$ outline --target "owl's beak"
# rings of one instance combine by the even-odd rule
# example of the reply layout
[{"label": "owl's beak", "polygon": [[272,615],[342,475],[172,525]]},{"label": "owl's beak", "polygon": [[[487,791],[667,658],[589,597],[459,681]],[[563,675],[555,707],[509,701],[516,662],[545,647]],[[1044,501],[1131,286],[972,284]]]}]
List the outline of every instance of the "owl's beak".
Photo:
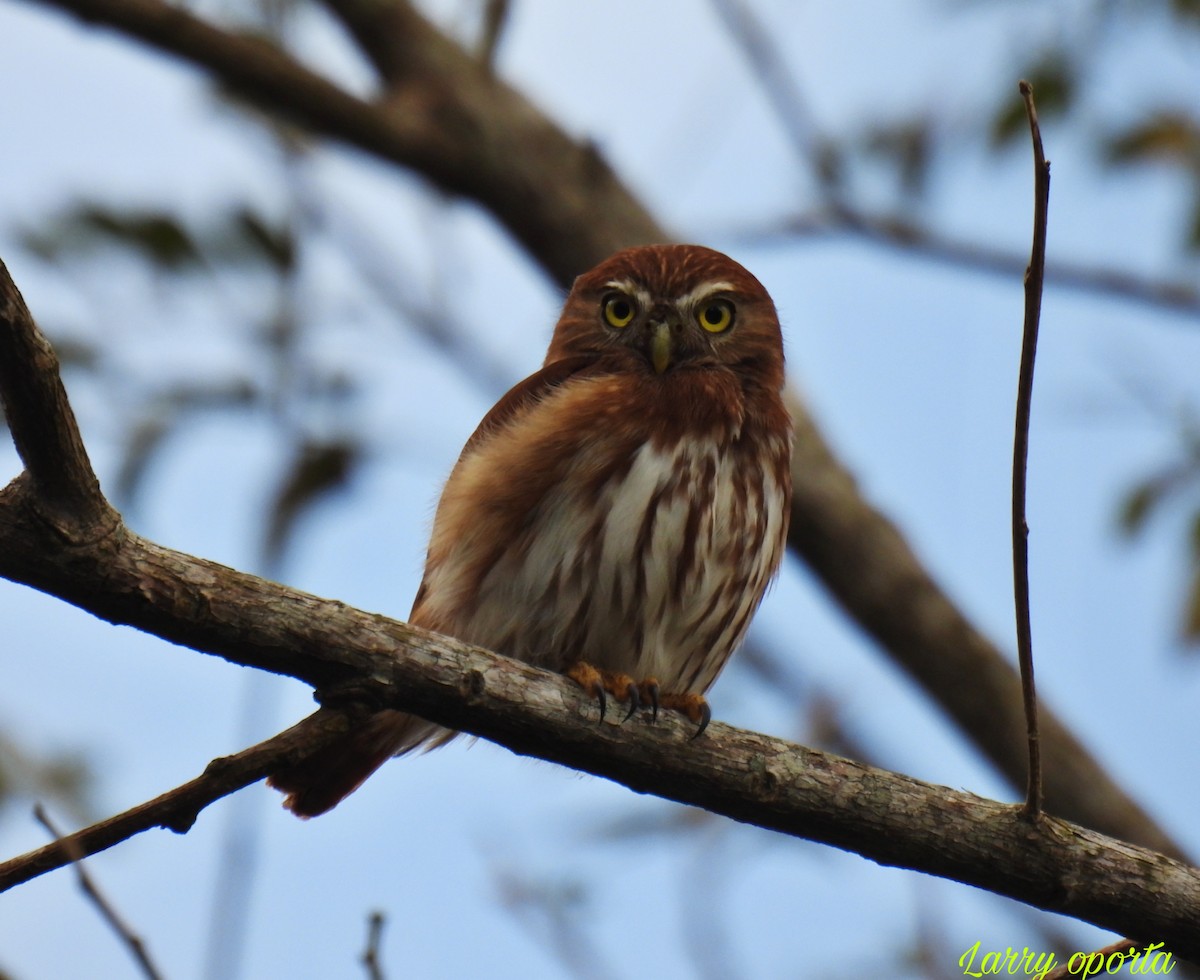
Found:
[{"label": "owl's beak", "polygon": [[673,346],[672,339],[672,327],[670,321],[661,320],[650,324],[649,351],[652,364],[656,374],[662,374],[670,364]]}]

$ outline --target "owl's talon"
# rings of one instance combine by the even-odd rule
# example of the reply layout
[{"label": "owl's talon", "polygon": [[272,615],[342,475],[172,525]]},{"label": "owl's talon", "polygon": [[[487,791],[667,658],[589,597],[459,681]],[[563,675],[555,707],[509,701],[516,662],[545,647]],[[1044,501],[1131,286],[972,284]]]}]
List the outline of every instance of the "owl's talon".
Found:
[{"label": "owl's talon", "polygon": [[577,662],[566,671],[566,675],[577,683],[587,695],[596,699],[600,714],[599,722],[603,722],[606,716],[609,694],[619,703],[629,705],[621,720],[621,724],[627,721],[639,710],[647,706],[651,707],[653,720],[657,721],[660,709],[673,710],[681,713],[697,726],[690,739],[698,738],[705,732],[711,720],[711,709],[703,696],[695,693],[662,693],[657,678],[649,677],[638,683],[626,674],[600,670],[585,662]]},{"label": "owl's talon", "polygon": [[702,735],[710,723],[712,715],[710,706],[702,695],[694,693],[675,694],[669,693],[661,695],[662,707],[678,711],[698,726],[691,737],[692,741]]},{"label": "owl's talon", "polygon": [[622,724],[631,718],[641,705],[641,701],[637,685],[631,683],[627,689],[630,706],[627,712],[622,720]]},{"label": "owl's talon", "polygon": [[606,715],[607,703],[605,677],[603,673],[585,662],[578,662],[566,671],[566,676],[573,680],[584,690],[585,694],[593,698],[597,701],[599,709],[599,716],[598,723],[602,723]]},{"label": "owl's talon", "polygon": [[652,710],[652,721],[657,722],[659,712],[660,702],[659,696],[660,690],[658,681],[654,678],[647,678],[638,686],[638,690],[641,697],[648,701]]}]

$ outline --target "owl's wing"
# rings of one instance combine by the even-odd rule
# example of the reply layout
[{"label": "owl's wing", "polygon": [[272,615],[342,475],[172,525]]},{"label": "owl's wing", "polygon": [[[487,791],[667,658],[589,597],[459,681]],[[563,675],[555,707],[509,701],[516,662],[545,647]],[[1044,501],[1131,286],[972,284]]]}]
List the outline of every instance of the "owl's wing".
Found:
[{"label": "owl's wing", "polygon": [[515,417],[538,403],[569,379],[587,376],[601,372],[599,359],[593,354],[572,356],[552,362],[511,388],[486,414],[464,446],[461,456],[467,456],[487,436],[510,423]]}]

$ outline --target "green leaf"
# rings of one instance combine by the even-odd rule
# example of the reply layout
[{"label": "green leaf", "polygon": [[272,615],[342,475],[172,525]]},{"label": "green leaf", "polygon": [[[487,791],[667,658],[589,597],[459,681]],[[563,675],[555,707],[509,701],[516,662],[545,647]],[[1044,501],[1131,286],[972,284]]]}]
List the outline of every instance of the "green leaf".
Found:
[{"label": "green leaf", "polygon": [[1185,245],[1188,250],[1195,252],[1200,251],[1200,174],[1198,174],[1194,189],[1190,219],[1185,241]]},{"label": "green leaf", "polygon": [[181,385],[156,398],[148,404],[142,418],[131,424],[125,443],[121,464],[114,482],[113,497],[123,509],[133,507],[151,463],[170,437],[192,416],[205,412],[244,408],[254,404],[260,394],[249,381],[231,379],[223,384]]},{"label": "green leaf", "polygon": [[1118,520],[1121,531],[1128,536],[1132,536],[1143,530],[1148,519],[1155,507],[1163,501],[1175,484],[1175,480],[1169,480],[1160,474],[1144,481],[1136,486],[1127,495],[1120,505]]},{"label": "green leaf", "polygon": [[1200,641],[1200,565],[1198,565],[1191,579],[1185,604],[1181,633],[1182,639],[1189,644]]},{"label": "green leaf", "polygon": [[273,226],[249,207],[242,207],[235,212],[233,220],[244,239],[253,249],[281,272],[289,272],[294,268],[297,254],[297,243],[292,229],[286,225]]},{"label": "green leaf", "polygon": [[176,272],[203,265],[201,255],[193,238],[178,218],[164,211],[131,209],[119,210],[92,201],[82,201],[66,210],[44,228],[20,232],[23,247],[49,262],[80,255],[92,254],[103,248],[119,247],[139,254],[161,268]]},{"label": "green leaf", "polygon": [[933,133],[929,118],[920,117],[874,126],[867,131],[864,143],[866,152],[891,162],[896,168],[903,190],[913,196],[921,195],[926,187],[933,148]]},{"label": "green leaf", "polygon": [[1151,161],[1164,161],[1194,166],[1200,164],[1200,126],[1194,118],[1181,111],[1159,109],[1146,118],[1108,137],[1105,148],[1107,161],[1111,164],[1141,163]]},{"label": "green leaf", "polygon": [[300,517],[315,504],[333,492],[344,487],[361,459],[362,451],[360,444],[345,441],[306,441],[298,446],[290,467],[275,496],[263,545],[263,558],[269,570],[277,567],[289,539]]},{"label": "green leaf", "polygon": [[1200,0],[1171,0],[1170,7],[1173,14],[1181,20],[1191,20],[1200,24]]},{"label": "green leaf", "polygon": [[[1076,68],[1066,51],[1056,48],[1045,51],[1023,76],[1032,86],[1039,118],[1044,119],[1065,113],[1074,102],[1077,90]],[[995,113],[990,126],[989,141],[993,147],[999,147],[1019,138],[1024,140],[1028,135],[1028,121],[1024,102],[1014,87],[1010,96],[1005,98]]]},{"label": "green leaf", "polygon": [[192,237],[177,218],[164,212],[113,211],[97,206],[87,206],[77,216],[81,229],[109,239],[140,253],[154,264],[176,271],[188,266],[201,265],[201,257]]}]

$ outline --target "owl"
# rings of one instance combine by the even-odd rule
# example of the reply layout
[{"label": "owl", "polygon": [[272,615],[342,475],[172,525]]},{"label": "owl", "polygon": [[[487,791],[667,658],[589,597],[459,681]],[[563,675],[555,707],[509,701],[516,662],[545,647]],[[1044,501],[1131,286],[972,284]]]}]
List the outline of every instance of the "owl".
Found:
[{"label": "owl", "polygon": [[[781,332],[773,302],[758,280],[730,257],[696,245],[653,245],[620,251],[574,281],[540,370],[503,395],[468,440],[441,494],[411,623],[568,676],[598,702],[601,718],[610,701],[620,702],[627,717],[637,711],[681,711],[701,734],[711,715],[704,695],[734,652],[782,559],[789,520],[791,424],[781,396],[785,376]],[[410,714],[383,709],[327,748],[270,779],[292,811],[305,818],[331,809],[391,756],[444,743],[457,734]]]}]

